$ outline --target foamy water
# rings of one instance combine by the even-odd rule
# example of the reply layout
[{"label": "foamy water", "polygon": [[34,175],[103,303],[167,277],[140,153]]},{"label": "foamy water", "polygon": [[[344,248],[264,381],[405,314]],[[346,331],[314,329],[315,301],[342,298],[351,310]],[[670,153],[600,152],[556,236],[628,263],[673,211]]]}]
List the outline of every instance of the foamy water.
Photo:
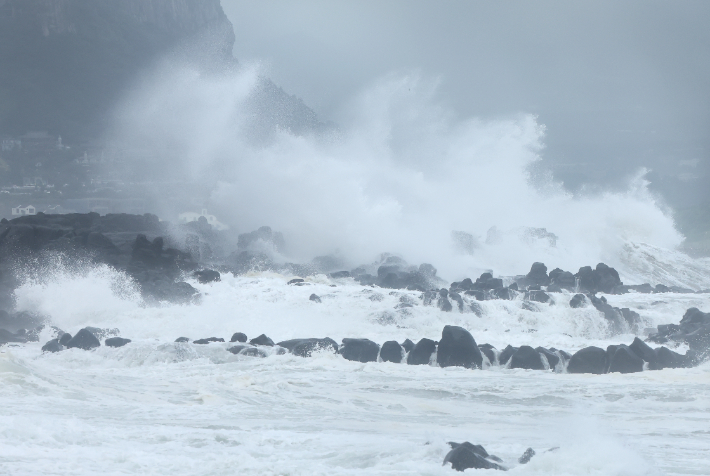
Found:
[{"label": "foamy water", "polygon": [[[119,349],[104,347],[89,352],[73,349],[54,354],[41,354],[40,347],[50,336],[46,331],[41,343],[4,347],[0,356],[0,470],[7,474],[203,474],[452,474],[451,468],[441,466],[449,440],[477,442],[512,465],[528,446],[539,452],[529,464],[511,469],[520,474],[591,475],[708,474],[710,366],[626,375],[577,375],[506,369],[471,370],[385,363],[358,364],[327,353],[305,359],[289,355],[272,355],[263,359],[231,355],[228,343],[203,345],[173,343],[176,336],[228,338],[238,330],[253,338],[263,332],[277,341],[296,337],[367,337],[379,342],[427,337],[437,340],[446,323],[467,327],[479,343],[554,346],[571,351],[587,346],[631,341],[632,335],[611,336],[603,317],[592,308],[570,309],[567,294],[553,294],[556,304],[534,312],[523,310],[521,301],[482,301],[483,317],[416,305],[403,313],[394,309],[404,295],[418,303],[418,293],[361,287],[350,280],[331,281],[323,276],[312,278],[308,287],[287,286],[289,276],[263,275],[236,277],[224,274],[222,282],[205,285],[193,283],[205,295],[200,305],[145,308],[128,294],[106,300],[98,290],[121,277],[94,277],[92,285],[81,277],[27,284],[16,293],[27,310],[48,309],[53,323],[71,334],[87,325],[117,328],[134,342]],[[678,321],[688,306],[710,309],[710,295],[647,295],[607,296],[613,305],[630,307],[640,313],[647,326]],[[82,299],[67,298],[80,282],[87,290]],[[312,292],[322,297],[320,305],[307,300]]]}]

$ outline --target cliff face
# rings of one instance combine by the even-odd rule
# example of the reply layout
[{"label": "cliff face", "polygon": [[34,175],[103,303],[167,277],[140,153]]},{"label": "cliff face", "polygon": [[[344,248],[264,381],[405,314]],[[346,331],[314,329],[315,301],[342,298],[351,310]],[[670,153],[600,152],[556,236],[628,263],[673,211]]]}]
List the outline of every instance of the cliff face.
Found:
[{"label": "cliff face", "polygon": [[104,127],[108,110],[141,71],[157,58],[189,40],[210,35],[202,55],[221,60],[226,64],[235,64],[232,54],[235,33],[218,0],[0,0],[0,133],[21,134],[31,130],[46,130],[72,140],[96,137]]}]

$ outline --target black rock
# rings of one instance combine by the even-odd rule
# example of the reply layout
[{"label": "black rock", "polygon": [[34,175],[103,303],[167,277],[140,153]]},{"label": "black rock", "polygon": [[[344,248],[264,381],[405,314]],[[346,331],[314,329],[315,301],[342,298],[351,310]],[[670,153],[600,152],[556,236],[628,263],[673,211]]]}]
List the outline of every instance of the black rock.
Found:
[{"label": "black rock", "polygon": [[[505,469],[494,461],[490,461],[491,457],[481,445],[474,445],[468,442],[460,443],[462,444],[450,442],[452,449],[445,457],[443,464],[451,463],[453,469],[462,472],[469,468],[480,469],[490,469],[503,470]],[[494,459],[500,461],[499,457]]]},{"label": "black rock", "polygon": [[321,303],[321,299],[318,295],[314,294],[311,294],[309,298],[310,301],[318,303]]},{"label": "black rock", "polygon": [[364,363],[369,362],[376,362],[377,360],[380,348],[378,344],[368,339],[362,339],[344,338],[338,351],[345,359]]},{"label": "black rock", "polygon": [[111,347],[120,347],[124,346],[129,343],[132,342],[131,339],[129,339],[118,337],[113,337],[105,340],[105,345]]},{"label": "black rock", "polygon": [[546,303],[550,301],[550,296],[543,291],[528,291],[525,296],[525,298],[531,301],[543,303]]},{"label": "black rock", "polygon": [[193,341],[193,344],[198,344],[202,345],[207,344],[214,342],[225,342],[223,338],[209,337],[211,338],[206,338],[200,339]]},{"label": "black rock", "polygon": [[500,365],[504,366],[506,365],[508,361],[512,356],[518,349],[517,347],[513,347],[509,344],[501,353],[499,356],[499,361]]},{"label": "black rock", "polygon": [[474,302],[470,304],[470,310],[478,317],[482,317],[484,313],[483,309],[480,304]]},{"label": "black rock", "polygon": [[570,300],[569,304],[571,308],[581,308],[585,306],[586,302],[586,298],[584,294],[575,294],[571,300]]},{"label": "black rock", "polygon": [[453,308],[450,301],[448,299],[448,291],[445,289],[441,289],[439,292],[439,296],[437,301],[437,305],[439,309],[445,312],[451,312]]},{"label": "black rock", "polygon": [[257,337],[250,340],[249,342],[254,345],[273,346],[274,346],[274,342],[268,337],[264,334],[261,334],[261,335]]},{"label": "black rock", "polygon": [[541,354],[544,355],[547,360],[551,370],[554,370],[561,358],[553,351],[547,349],[543,347],[537,347],[535,350]]},{"label": "black rock", "polygon": [[482,290],[470,290],[465,292],[464,294],[471,296],[478,301],[484,301],[486,298],[486,293]]},{"label": "black rock", "polygon": [[239,332],[233,334],[230,340],[230,342],[241,342],[243,343],[247,341],[247,337],[246,334]]},{"label": "black rock", "polygon": [[221,281],[221,276],[219,272],[208,269],[204,269],[206,270],[197,271],[192,274],[197,278],[200,283],[205,284],[211,282],[217,282]]},{"label": "black rock", "polygon": [[599,263],[596,267],[594,273],[596,288],[597,291],[609,294],[615,294],[615,288],[623,284],[620,279],[618,272],[615,269],[610,267],[603,263]]},{"label": "black rock", "polygon": [[68,333],[63,333],[59,339],[59,343],[64,346],[72,339],[72,335]]},{"label": "black rock", "polygon": [[305,281],[304,279],[300,278],[294,278],[287,282],[287,285],[297,284],[300,283],[304,283]]},{"label": "black rock", "polygon": [[437,357],[437,362],[441,367],[460,366],[467,368],[482,368],[482,355],[472,335],[464,328],[457,326],[452,326],[446,325],[442,332],[442,337],[438,344]]},{"label": "black rock", "polygon": [[23,335],[19,335],[11,332],[5,329],[0,329],[0,345],[8,343],[27,343],[27,338]]},{"label": "black rock", "polygon": [[254,347],[248,344],[240,344],[234,346],[227,349],[227,351],[236,355],[236,354],[240,354],[242,350],[249,348],[254,348]]},{"label": "black rock", "polygon": [[530,271],[525,277],[525,282],[529,285],[537,285],[546,286],[550,284],[550,279],[547,273],[547,268],[544,264],[539,262],[535,262],[532,266]]},{"label": "black rock", "polygon": [[524,453],[518,460],[519,465],[520,464],[527,464],[532,458],[536,454],[534,450],[532,448],[528,448]]},{"label": "black rock", "polygon": [[329,350],[330,352],[337,353],[339,346],[334,340],[326,337],[322,339],[308,339],[295,345],[290,351],[295,355],[303,357],[312,357],[313,352]]},{"label": "black rock", "polygon": [[567,369],[569,373],[582,373],[601,374],[605,373],[607,367],[606,350],[594,346],[590,346],[580,350],[573,355],[570,360]]},{"label": "black rock", "polygon": [[340,279],[347,278],[351,277],[351,273],[348,271],[340,271],[336,272],[330,273],[330,277],[334,279]]},{"label": "black rock", "polygon": [[190,339],[186,337],[179,337],[173,342],[180,343],[185,343],[190,341]]},{"label": "black rock", "polygon": [[544,370],[545,368],[539,353],[536,350],[529,346],[523,345],[510,357],[510,368],[516,368],[534,370]]},{"label": "black rock", "polygon": [[68,348],[79,348],[84,350],[88,350],[101,346],[100,341],[91,332],[84,328],[77,332],[77,334],[68,342],[64,345]]},{"label": "black rock", "polygon": [[660,368],[682,368],[687,366],[687,361],[686,356],[680,354],[670,350],[664,346],[655,349],[658,360],[657,361]]},{"label": "black rock", "polygon": [[644,361],[639,357],[626,345],[621,345],[617,346],[609,346],[607,350],[607,356],[609,360],[609,367],[608,372],[611,373],[617,372],[622,373],[630,373],[641,372],[643,369]]},{"label": "black rock", "polygon": [[406,339],[401,345],[405,350],[406,352],[410,352],[414,349],[415,345],[414,342],[409,339]]},{"label": "black rock", "polygon": [[658,361],[658,357],[655,350],[648,345],[637,337],[636,337],[633,342],[630,346],[628,346],[631,351],[635,353],[638,357],[649,363],[649,370],[659,370],[660,368]]},{"label": "black rock", "polygon": [[253,346],[246,344],[240,344],[227,349],[231,353],[237,355],[241,355],[245,356],[265,358],[267,355],[264,351]]},{"label": "black rock", "polygon": [[64,350],[64,345],[60,344],[59,339],[55,338],[47,342],[42,348],[42,352],[49,352],[53,353],[58,352]]},{"label": "black rock", "polygon": [[398,342],[394,341],[386,341],[382,346],[380,353],[380,358],[385,362],[401,363],[403,356],[403,349]]},{"label": "black rock", "polygon": [[[557,268],[549,273],[550,280],[552,285],[559,287],[561,289],[565,289],[569,291],[573,291],[576,287],[576,279],[574,275],[570,272],[566,271]],[[548,292],[550,289],[548,286]]]},{"label": "black rock", "polygon": [[422,338],[409,353],[407,357],[407,364],[412,365],[428,365],[431,359],[431,355],[436,351],[436,342],[426,338]]},{"label": "black rock", "polygon": [[464,308],[464,303],[462,297],[456,292],[451,291],[450,293],[449,291],[448,297],[453,301],[457,303],[457,305],[459,312],[463,312]]},{"label": "black rock", "polygon": [[481,353],[487,357],[491,365],[495,364],[496,360],[496,349],[491,344],[485,343],[487,344],[481,344],[478,346]]}]

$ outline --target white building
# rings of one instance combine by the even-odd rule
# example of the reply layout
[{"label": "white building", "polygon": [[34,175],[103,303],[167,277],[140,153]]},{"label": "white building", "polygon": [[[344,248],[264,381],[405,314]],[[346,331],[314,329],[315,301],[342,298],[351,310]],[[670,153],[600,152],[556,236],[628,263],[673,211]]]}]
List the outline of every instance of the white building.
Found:
[{"label": "white building", "polygon": [[208,214],[207,209],[202,209],[200,213],[190,212],[186,212],[180,213],[178,218],[179,223],[186,224],[192,222],[196,222],[202,217],[206,218],[207,223],[211,225],[216,229],[221,231],[229,229],[228,226],[218,221],[218,219],[213,215]]},{"label": "white building", "polygon": [[12,216],[17,216],[36,215],[37,212],[35,207],[31,205],[24,207],[20,205],[17,207],[12,208]]}]

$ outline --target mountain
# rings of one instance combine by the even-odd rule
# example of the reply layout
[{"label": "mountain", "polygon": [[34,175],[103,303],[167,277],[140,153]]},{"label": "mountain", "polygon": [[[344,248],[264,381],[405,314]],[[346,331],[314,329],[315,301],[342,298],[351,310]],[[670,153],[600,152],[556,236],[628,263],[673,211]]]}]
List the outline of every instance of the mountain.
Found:
[{"label": "mountain", "polygon": [[[200,42],[198,58],[208,67],[237,68],[237,62],[233,57],[234,31],[218,0],[0,0],[0,133],[16,136],[32,131],[46,131],[63,137],[67,143],[97,138],[108,123],[111,107],[144,70],[159,58],[196,41]],[[287,94],[264,78],[256,94],[256,109],[264,112],[265,121],[290,128],[296,132],[319,126],[316,115],[299,100]]]}]

